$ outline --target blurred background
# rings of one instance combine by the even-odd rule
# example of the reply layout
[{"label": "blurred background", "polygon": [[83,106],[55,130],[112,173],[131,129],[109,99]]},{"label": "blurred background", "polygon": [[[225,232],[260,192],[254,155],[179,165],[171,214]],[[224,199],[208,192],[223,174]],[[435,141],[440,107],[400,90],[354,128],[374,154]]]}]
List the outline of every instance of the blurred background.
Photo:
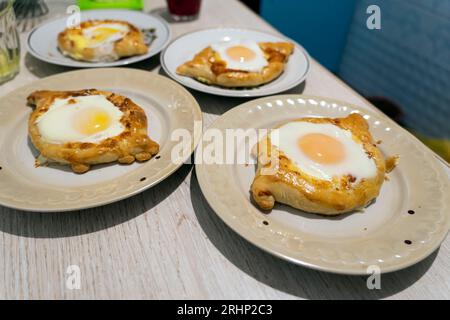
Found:
[{"label": "blurred background", "polygon": [[[391,117],[413,133],[443,157],[450,162],[450,0],[261,0],[241,0],[284,34],[302,44],[314,58]],[[381,30],[369,30],[366,25],[369,14],[365,12],[369,6],[375,4],[381,8]]]},{"label": "blurred background", "polygon": [[[380,109],[400,124],[409,130],[450,163],[450,0],[241,0],[281,32],[303,45],[313,57],[350,86],[364,96]],[[55,0],[16,0],[14,4],[20,32],[28,31],[45,17]],[[110,7],[122,5],[132,9],[143,9],[142,0],[77,0],[78,5],[83,9]],[[379,6],[381,14],[381,29],[369,30],[366,24],[368,17],[367,8],[371,5]],[[226,1],[224,0],[201,0],[205,1]]]}]

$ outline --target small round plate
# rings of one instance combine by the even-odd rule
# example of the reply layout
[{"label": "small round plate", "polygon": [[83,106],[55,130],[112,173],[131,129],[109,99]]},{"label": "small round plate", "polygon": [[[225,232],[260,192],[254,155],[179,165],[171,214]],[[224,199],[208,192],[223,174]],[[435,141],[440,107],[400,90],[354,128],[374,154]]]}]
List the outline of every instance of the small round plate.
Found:
[{"label": "small round plate", "polygon": [[[167,74],[174,79],[187,87],[200,91],[216,95],[236,97],[256,97],[270,95],[286,91],[300,84],[306,79],[310,66],[310,59],[305,49],[291,39],[286,38],[254,30],[229,28],[218,28],[198,31],[181,36],[170,43],[161,55],[161,64]],[[289,59],[284,71],[278,78],[271,82],[255,88],[243,89],[233,89],[204,84],[192,78],[179,75],[176,73],[176,69],[185,62],[190,60],[199,52],[213,43],[233,40],[253,40],[257,42],[279,42],[288,41],[295,44],[295,50]]]},{"label": "small round plate", "polygon": [[[442,166],[425,146],[410,134],[379,112],[367,110],[329,99],[294,95],[281,95],[255,100],[241,105],[224,114],[208,129],[202,142],[202,150],[210,150],[210,143],[217,143],[216,134],[229,129],[269,129],[287,120],[302,117],[344,117],[353,112],[361,113],[369,123],[374,139],[383,141],[380,146],[385,155],[400,155],[399,166],[389,174],[389,180],[384,183],[379,197],[361,213],[357,212],[333,217],[314,215],[279,204],[269,213],[260,211],[251,201],[249,190],[255,174],[255,164],[215,164],[197,151],[196,158],[196,171],[200,186],[210,206],[226,224],[247,240],[270,253],[294,263],[319,270],[345,274],[363,275],[373,271],[388,272],[407,267],[425,258],[435,250],[445,238],[450,226],[450,205],[448,198],[450,187],[447,175]],[[222,150],[234,151],[237,159],[251,159],[248,139],[244,136],[234,142],[234,147]],[[227,131],[227,137],[233,134]]]},{"label": "small round plate", "polygon": [[[99,206],[117,201],[139,193],[157,184],[177,170],[193,151],[201,137],[202,117],[199,105],[189,92],[172,80],[156,74],[139,70],[117,68],[119,69],[91,69],[65,73],[40,80],[14,91],[0,99],[0,205],[30,211],[55,212],[76,210]],[[37,153],[28,137],[27,121],[32,109],[26,103],[27,96],[35,90],[78,90],[87,88],[96,88],[118,93],[128,97],[145,110],[148,120],[149,136],[160,144],[160,153],[148,162],[129,165],[120,165],[115,163],[93,167],[90,171],[82,175],[75,174],[65,166],[34,167],[34,163]],[[172,150],[181,143],[170,138],[176,129],[190,135],[192,144],[187,146],[177,162],[172,160]]]},{"label": "small round plate", "polygon": [[170,40],[171,36],[170,28],[166,22],[159,17],[136,11],[126,10],[90,10],[81,12],[81,21],[92,20],[99,20],[112,19],[126,21],[143,30],[148,29],[155,29],[156,39],[151,43],[148,54],[126,58],[112,62],[85,62],[75,60],[63,55],[58,48],[57,39],[58,34],[67,28],[68,16],[59,18],[42,24],[33,29],[28,35],[27,44],[29,53],[42,61],[58,65],[79,68],[93,68],[106,67],[123,66],[138,62],[149,58],[161,52]]}]

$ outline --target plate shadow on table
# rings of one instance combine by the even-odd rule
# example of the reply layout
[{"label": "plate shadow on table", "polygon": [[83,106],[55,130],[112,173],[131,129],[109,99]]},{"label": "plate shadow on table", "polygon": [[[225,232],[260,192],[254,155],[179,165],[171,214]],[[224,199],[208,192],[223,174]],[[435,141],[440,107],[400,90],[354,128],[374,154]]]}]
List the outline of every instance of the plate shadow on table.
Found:
[{"label": "plate shadow on table", "polygon": [[[62,66],[42,61],[32,56],[31,54],[27,53],[25,57],[25,66],[31,74],[39,78],[43,78],[62,73],[72,71],[78,70],[82,70],[84,68],[78,68]],[[151,71],[155,69],[159,66],[160,54],[156,55],[148,59],[131,64],[122,66],[119,67],[126,68],[130,68],[139,69],[147,71]],[[82,84],[75,84],[78,86],[82,86]],[[120,73],[117,74],[120,76]]]},{"label": "plate shadow on table", "polygon": [[[203,112],[210,114],[217,115],[221,115],[235,107],[239,105],[255,99],[264,98],[262,97],[235,97],[219,96],[207,93],[202,92],[186,87],[185,87],[194,97],[200,105]],[[307,80],[285,92],[281,92],[275,95],[294,94],[303,94],[306,84]],[[160,67],[159,74],[170,78],[170,76],[165,72],[163,68]]]},{"label": "plate shadow on table", "polygon": [[317,271],[293,264],[273,256],[254,246],[232,230],[217,216],[207,202],[200,189],[194,170],[191,176],[191,194],[192,204],[197,218],[201,227],[211,242],[230,262],[253,278],[273,288],[298,297],[308,299],[379,299],[388,297],[404,290],[412,285],[422,277],[431,266],[437,255],[439,249],[422,261],[409,268],[381,276],[381,290],[369,290],[366,285],[367,276],[347,276]]},{"label": "plate shadow on table", "polygon": [[34,57],[30,53],[26,53],[24,60],[25,66],[31,74],[39,78],[43,78],[57,74],[71,71],[78,70],[75,68],[62,66],[49,63],[45,62]]},{"label": "plate shadow on table", "polygon": [[71,212],[59,213],[38,213],[15,210],[10,209],[0,206],[0,231],[13,235],[30,238],[59,238],[75,236],[91,233],[110,228],[128,221],[138,216],[147,212],[171,195],[186,178],[191,171],[193,167],[192,165],[183,165],[180,169],[156,186],[144,192],[132,197],[116,203],[95,208]]}]

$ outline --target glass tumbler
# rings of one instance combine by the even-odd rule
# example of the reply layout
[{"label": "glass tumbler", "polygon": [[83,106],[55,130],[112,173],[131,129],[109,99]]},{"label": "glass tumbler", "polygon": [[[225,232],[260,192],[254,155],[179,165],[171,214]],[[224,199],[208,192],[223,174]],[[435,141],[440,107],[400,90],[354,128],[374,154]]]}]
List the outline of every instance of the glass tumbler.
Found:
[{"label": "glass tumbler", "polygon": [[168,8],[170,13],[172,17],[175,21],[184,21],[193,20],[198,17],[201,5],[201,0],[167,0]]},{"label": "glass tumbler", "polygon": [[18,33],[16,27],[16,21],[13,6],[13,0],[0,0],[0,84],[12,79],[19,71],[20,59],[20,42]]}]

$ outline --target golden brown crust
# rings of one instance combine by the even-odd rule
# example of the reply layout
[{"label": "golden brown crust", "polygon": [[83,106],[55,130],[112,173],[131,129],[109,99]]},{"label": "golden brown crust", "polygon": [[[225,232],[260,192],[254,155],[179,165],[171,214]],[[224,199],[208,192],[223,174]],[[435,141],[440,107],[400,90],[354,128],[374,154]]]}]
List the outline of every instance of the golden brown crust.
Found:
[{"label": "golden brown crust", "polygon": [[[125,21],[111,20],[92,20],[83,22],[78,27],[68,28],[66,29],[58,35],[58,46],[62,53],[76,60],[92,62],[101,61],[113,61],[122,58],[145,54],[148,52],[148,48],[144,41],[144,37],[141,31],[133,25]],[[88,28],[105,23],[109,23],[120,24],[128,27],[129,31],[127,35],[121,39],[114,42],[113,51],[113,56],[109,55],[106,56],[99,48],[91,48],[78,45],[74,39],[78,38],[82,36],[82,30]]]},{"label": "golden brown crust", "polygon": [[[44,159],[52,164],[52,162],[71,165],[74,172],[79,173],[83,173],[89,170],[91,165],[106,163],[117,161],[124,164],[128,164],[132,163],[136,160],[141,162],[149,160],[159,152],[159,145],[148,137],[147,132],[147,118],[144,111],[130,99],[123,96],[108,92],[89,89],[90,90],[72,91],[37,91],[32,93],[28,98],[29,104],[36,106],[35,110],[30,115],[28,124],[29,130],[29,135],[34,145],[42,155],[38,159]],[[57,144],[46,141],[41,137],[36,121],[39,117],[47,111],[56,98],[65,98],[81,96],[87,96],[89,95],[103,95],[120,110],[123,114],[121,121],[125,129],[120,135],[106,139],[98,143],[72,142]]]},{"label": "golden brown crust", "polygon": [[261,174],[262,169],[270,168],[271,164],[269,160],[274,149],[270,145],[270,138],[263,139],[258,145],[258,171],[251,187],[251,191],[254,201],[264,210],[272,209],[276,201],[283,203],[304,211],[326,215],[335,215],[363,208],[378,196],[386,174],[386,165],[385,158],[374,142],[370,133],[367,122],[358,114],[352,114],[345,118],[332,119],[328,118],[306,118],[294,120],[315,123],[331,123],[343,129],[351,131],[355,140],[362,145],[368,157],[374,159],[377,169],[376,177],[357,180],[350,175],[335,178],[331,181],[321,180],[302,172],[296,165],[281,152],[275,154],[278,158],[279,164],[271,174]]},{"label": "golden brown crust", "polygon": [[267,42],[258,44],[262,50],[269,64],[260,72],[250,72],[227,69],[224,61],[220,60],[220,58],[211,47],[207,47],[199,53],[191,60],[178,67],[176,72],[181,75],[191,77],[207,84],[218,85],[224,87],[252,87],[261,85],[272,81],[281,75],[284,70],[285,65],[294,50],[294,44],[285,42],[274,43]]}]

